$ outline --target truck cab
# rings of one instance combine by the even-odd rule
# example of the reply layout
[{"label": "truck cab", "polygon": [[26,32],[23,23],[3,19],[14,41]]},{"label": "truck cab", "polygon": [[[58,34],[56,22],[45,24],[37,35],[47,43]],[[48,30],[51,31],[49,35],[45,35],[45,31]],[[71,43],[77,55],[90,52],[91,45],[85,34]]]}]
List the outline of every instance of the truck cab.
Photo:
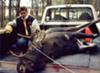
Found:
[{"label": "truck cab", "polygon": [[[95,9],[92,5],[86,4],[68,4],[64,5],[59,5],[49,6],[45,8],[41,23],[41,29],[46,29],[54,27],[74,27],[79,25],[83,25],[90,22],[94,20],[97,20],[98,18],[98,17],[97,13]],[[100,23],[96,23],[98,24],[95,24],[91,26],[90,27],[92,32],[95,33],[100,33]]]}]

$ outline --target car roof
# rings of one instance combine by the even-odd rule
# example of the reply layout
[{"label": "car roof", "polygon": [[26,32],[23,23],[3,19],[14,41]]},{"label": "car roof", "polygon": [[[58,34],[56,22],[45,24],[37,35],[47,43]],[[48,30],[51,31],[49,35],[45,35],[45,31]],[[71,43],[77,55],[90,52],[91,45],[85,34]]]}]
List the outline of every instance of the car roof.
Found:
[{"label": "car roof", "polygon": [[53,8],[66,7],[94,7],[90,4],[65,4],[61,5],[55,5],[49,6],[46,8]]}]

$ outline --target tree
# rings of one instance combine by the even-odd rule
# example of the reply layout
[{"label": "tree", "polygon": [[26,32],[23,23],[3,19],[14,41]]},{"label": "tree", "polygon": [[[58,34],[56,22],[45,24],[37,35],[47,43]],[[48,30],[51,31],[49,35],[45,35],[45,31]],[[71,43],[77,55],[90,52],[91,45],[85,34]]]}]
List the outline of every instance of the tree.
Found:
[{"label": "tree", "polygon": [[52,5],[52,0],[47,0],[47,6]]},{"label": "tree", "polygon": [[38,2],[39,1],[35,0],[35,7],[36,17],[38,20],[38,11],[39,7]]},{"label": "tree", "polygon": [[15,0],[17,1],[16,4],[16,16],[19,16],[19,12],[20,4],[20,0]]},{"label": "tree", "polygon": [[5,0],[0,0],[0,26],[2,27],[4,22],[5,12]]},{"label": "tree", "polygon": [[12,18],[11,14],[12,10],[11,7],[12,9],[11,3],[12,5],[12,0],[9,0],[9,20],[10,22]]},{"label": "tree", "polygon": [[34,4],[33,0],[31,0],[31,12],[30,12],[33,16],[34,14],[33,15]]},{"label": "tree", "polygon": [[41,0],[42,6],[42,14],[43,14],[45,7],[45,0]]}]

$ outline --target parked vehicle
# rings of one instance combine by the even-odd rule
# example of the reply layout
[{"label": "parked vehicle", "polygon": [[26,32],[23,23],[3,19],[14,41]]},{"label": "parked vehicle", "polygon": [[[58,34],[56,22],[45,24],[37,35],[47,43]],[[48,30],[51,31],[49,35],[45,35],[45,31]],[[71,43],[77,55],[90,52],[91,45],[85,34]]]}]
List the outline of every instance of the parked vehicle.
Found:
[{"label": "parked vehicle", "polygon": [[[66,5],[57,5],[49,6],[45,8],[41,23],[41,28],[44,29],[52,28],[57,27],[73,27],[83,25],[90,22],[94,20],[97,20],[98,19],[98,15],[95,9],[92,5],[86,4],[68,4]],[[87,33],[85,34],[98,33],[96,34],[100,33],[100,23],[96,23],[96,24],[89,26],[89,28],[87,28],[81,32]]]}]

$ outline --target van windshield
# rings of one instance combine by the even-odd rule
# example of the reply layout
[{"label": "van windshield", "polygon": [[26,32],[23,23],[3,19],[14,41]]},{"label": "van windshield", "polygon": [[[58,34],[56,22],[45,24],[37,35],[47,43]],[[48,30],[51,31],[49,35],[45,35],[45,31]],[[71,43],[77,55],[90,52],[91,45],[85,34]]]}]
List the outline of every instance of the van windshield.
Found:
[{"label": "van windshield", "polygon": [[59,22],[64,21],[62,22],[71,21],[90,21],[94,19],[93,16],[92,10],[91,9],[86,7],[87,8],[83,7],[84,8],[80,7],[79,8],[77,7],[64,7],[66,8],[62,7],[64,8],[52,8],[47,11],[46,17],[45,21],[49,22],[52,21],[50,22],[54,22],[58,21],[56,22],[61,21]]}]

